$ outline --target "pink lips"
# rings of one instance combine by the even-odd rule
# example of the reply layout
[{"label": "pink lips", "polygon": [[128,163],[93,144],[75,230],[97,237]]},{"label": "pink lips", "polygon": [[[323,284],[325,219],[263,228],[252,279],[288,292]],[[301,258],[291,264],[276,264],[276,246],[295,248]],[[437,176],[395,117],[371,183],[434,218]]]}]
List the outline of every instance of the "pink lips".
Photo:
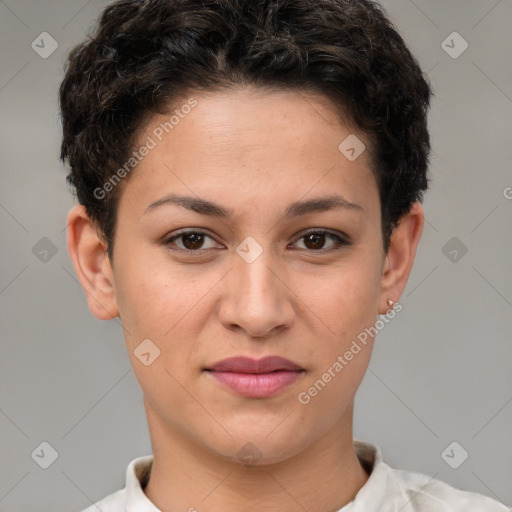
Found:
[{"label": "pink lips", "polygon": [[216,380],[227,386],[240,395],[255,398],[264,398],[275,394],[292,384],[301,376],[304,370],[289,360],[276,356],[270,356],[257,360],[245,357],[234,357],[223,360],[206,369]]}]

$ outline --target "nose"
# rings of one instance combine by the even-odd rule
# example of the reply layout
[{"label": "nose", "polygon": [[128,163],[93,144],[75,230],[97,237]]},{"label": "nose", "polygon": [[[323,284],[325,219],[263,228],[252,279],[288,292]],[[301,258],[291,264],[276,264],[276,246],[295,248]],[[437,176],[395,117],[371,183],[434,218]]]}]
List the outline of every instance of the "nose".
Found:
[{"label": "nose", "polygon": [[265,249],[255,261],[249,262],[235,254],[233,268],[228,274],[226,291],[219,312],[220,320],[225,327],[230,330],[237,329],[245,331],[250,338],[266,338],[291,326],[295,316],[295,311],[293,304],[295,296],[287,281],[284,268],[276,263],[273,259],[270,249]]}]

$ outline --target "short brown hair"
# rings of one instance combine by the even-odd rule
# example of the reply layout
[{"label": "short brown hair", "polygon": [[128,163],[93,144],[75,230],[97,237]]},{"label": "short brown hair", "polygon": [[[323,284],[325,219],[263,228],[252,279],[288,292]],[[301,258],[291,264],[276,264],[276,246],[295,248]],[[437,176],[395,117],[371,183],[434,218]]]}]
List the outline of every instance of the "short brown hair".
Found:
[{"label": "short brown hair", "polygon": [[392,230],[428,186],[427,173],[430,145],[426,119],[431,93],[430,85],[415,59],[379,4],[369,0],[120,0],[106,7],[92,36],[71,51],[65,76],[60,88],[60,104],[63,127],[61,159],[69,161],[68,183],[74,187],[79,201],[100,228],[108,244],[109,255],[112,260],[116,220],[116,208],[121,186],[99,199],[95,193],[129,157],[138,130],[151,113],[164,113],[172,101],[190,91],[213,90],[248,84],[262,87],[317,92],[331,99],[342,117],[348,118],[370,141],[381,203],[383,240],[386,252]]}]

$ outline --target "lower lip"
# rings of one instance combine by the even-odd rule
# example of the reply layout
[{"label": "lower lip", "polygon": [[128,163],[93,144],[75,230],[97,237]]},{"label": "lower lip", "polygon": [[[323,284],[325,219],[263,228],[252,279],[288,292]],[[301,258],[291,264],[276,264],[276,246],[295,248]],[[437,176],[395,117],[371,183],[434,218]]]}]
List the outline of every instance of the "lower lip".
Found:
[{"label": "lower lip", "polygon": [[210,371],[209,373],[218,381],[227,386],[237,393],[246,397],[259,398],[269,397],[275,394],[294,383],[301,375],[304,371],[279,371],[263,374],[254,374],[230,372],[220,372]]}]

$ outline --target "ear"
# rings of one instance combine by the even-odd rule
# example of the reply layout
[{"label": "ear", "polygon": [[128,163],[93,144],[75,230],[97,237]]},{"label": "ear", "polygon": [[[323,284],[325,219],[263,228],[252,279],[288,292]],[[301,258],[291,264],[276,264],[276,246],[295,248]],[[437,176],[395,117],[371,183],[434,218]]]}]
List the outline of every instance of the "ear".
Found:
[{"label": "ear", "polygon": [[381,293],[379,301],[379,314],[384,314],[391,309],[387,301],[390,299],[397,303],[406,286],[414,261],[418,245],[422,234],[424,223],[424,212],[421,203],[417,202],[412,205],[408,213],[404,215],[393,231],[391,236],[389,248],[383,266],[383,272],[381,280]]},{"label": "ear", "polygon": [[67,247],[79,280],[86,294],[89,308],[92,314],[100,319],[107,320],[115,318],[119,315],[115,294],[112,269],[107,253],[107,244],[99,235],[92,221],[87,214],[84,205],[76,205],[69,213],[67,219]]}]

